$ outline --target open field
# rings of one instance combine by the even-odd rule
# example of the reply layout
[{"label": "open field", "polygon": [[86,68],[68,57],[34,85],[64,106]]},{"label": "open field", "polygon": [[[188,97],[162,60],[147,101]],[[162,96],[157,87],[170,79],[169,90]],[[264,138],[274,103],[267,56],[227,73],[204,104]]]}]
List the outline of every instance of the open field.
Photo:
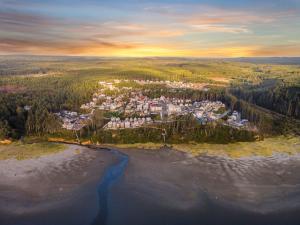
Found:
[{"label": "open field", "polygon": [[43,143],[26,144],[14,143],[7,145],[0,145],[0,160],[12,159],[23,160],[31,158],[36,158],[41,156],[46,155],[57,153],[66,149],[66,145],[47,142],[41,142]]}]

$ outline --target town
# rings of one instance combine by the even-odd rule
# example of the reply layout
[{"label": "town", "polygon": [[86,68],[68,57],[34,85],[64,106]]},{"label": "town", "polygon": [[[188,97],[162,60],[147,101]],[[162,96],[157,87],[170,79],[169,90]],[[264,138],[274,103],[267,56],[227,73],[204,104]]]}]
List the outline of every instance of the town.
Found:
[{"label": "town", "polygon": [[[225,118],[228,118],[222,122],[225,125],[237,128],[246,128],[248,125],[248,120],[241,118],[241,114],[236,111],[230,113],[230,110],[226,110],[225,104],[219,101],[193,101],[189,99],[172,98],[161,96],[158,98],[151,98],[147,96],[140,90],[136,90],[131,87],[124,86],[118,87],[121,82],[130,82],[127,80],[115,80],[112,82],[99,82],[100,87],[98,91],[93,94],[92,101],[81,106],[81,110],[89,112],[85,114],[80,114],[76,112],[62,111],[57,114],[63,122],[62,127],[69,130],[79,130],[83,128],[92,117],[95,110],[99,110],[107,112],[114,112],[123,115],[123,120],[119,117],[111,116],[108,122],[104,125],[103,129],[130,129],[144,127],[158,123],[165,123],[174,120],[177,116],[192,115],[202,125]],[[165,81],[155,81],[133,80],[140,85],[148,84],[166,84],[168,88],[203,88],[204,86],[189,83]],[[108,91],[113,91],[114,94],[106,94]]]}]

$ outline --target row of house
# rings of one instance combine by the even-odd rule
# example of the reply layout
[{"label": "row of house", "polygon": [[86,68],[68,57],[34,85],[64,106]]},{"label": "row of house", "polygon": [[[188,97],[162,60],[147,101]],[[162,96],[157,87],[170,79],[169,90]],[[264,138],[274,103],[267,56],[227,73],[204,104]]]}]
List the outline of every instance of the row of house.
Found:
[{"label": "row of house", "polygon": [[153,119],[152,121],[151,117],[133,118],[127,118],[124,120],[122,120],[119,118],[112,117],[110,121],[104,126],[104,129],[123,129],[138,128],[143,126],[148,125],[153,123]]},{"label": "row of house", "polygon": [[137,114],[141,116],[149,115],[154,114],[164,114],[168,115],[179,114],[183,112],[184,105],[185,106],[191,106],[191,100],[189,99],[167,98],[163,96],[159,98],[154,98],[152,99],[145,96],[141,93],[132,92],[129,101],[124,110],[125,114]]}]

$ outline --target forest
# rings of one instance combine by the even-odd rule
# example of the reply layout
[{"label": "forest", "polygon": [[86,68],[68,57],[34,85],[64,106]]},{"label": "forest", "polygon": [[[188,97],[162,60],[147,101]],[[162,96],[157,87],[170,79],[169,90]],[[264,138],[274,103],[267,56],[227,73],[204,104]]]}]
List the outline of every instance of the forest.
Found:
[{"label": "forest", "polygon": [[[286,116],[295,118],[300,120],[300,90],[299,92],[300,86],[293,85],[288,86],[283,82],[275,82],[271,80],[265,80],[262,84],[250,86],[248,85],[241,85],[243,86],[233,88],[231,92],[237,97],[251,103],[268,109],[277,112]],[[271,85],[266,83],[273,83]]]},{"label": "forest", "polygon": [[145,88],[153,90],[147,94],[153,97],[164,96],[187,98],[194,100],[221,100],[231,109],[241,111],[243,117],[249,119],[258,129],[258,133],[237,130],[216,124],[212,124],[205,126],[195,126],[192,119],[185,118],[182,123],[169,124],[153,129],[139,129],[127,131],[108,132],[101,129],[102,125],[105,121],[104,116],[100,114],[94,117],[91,123],[79,133],[81,137],[101,142],[126,143],[130,142],[162,141],[162,129],[167,132],[167,142],[174,143],[181,143],[193,141],[200,142],[215,142],[226,143],[234,141],[251,141],[263,136],[295,133],[299,134],[298,128],[300,116],[299,94],[300,86],[300,69],[299,65],[275,64],[262,64],[243,62],[234,62],[223,60],[185,59],[165,58],[127,59],[85,58],[85,59],[56,57],[26,58],[0,57],[0,138],[6,138],[19,139],[25,136],[73,136],[75,135],[62,130],[60,122],[53,113],[63,110],[69,110],[80,111],[81,104],[88,102],[98,86],[98,81],[103,81],[115,79],[130,79],[169,80],[206,83],[210,87],[209,91],[184,90],[173,93],[159,86],[153,86]]}]

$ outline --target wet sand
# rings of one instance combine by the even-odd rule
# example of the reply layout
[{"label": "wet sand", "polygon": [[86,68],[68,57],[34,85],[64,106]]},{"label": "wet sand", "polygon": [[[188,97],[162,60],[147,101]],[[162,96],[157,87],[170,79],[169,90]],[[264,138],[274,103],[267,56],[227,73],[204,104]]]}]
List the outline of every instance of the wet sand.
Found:
[{"label": "wet sand", "polygon": [[97,186],[107,167],[113,164],[117,161],[116,157],[106,150],[92,150],[85,147],[70,145],[67,150],[56,154],[45,156],[35,159],[19,161],[15,160],[8,160],[0,161],[0,224],[3,225],[9,224],[13,225],[31,224],[35,225],[42,224],[55,224],[59,225],[70,224],[89,224],[97,216],[99,204],[97,197]]},{"label": "wet sand", "polygon": [[184,153],[166,149],[158,152],[142,150],[124,150],[129,156],[129,163],[124,177],[119,184],[113,187],[110,196],[110,212],[107,224],[115,225],[122,224],[124,220],[129,224],[173,224],[194,225],[201,224],[215,224],[242,225],[249,224],[292,225],[300,224],[300,156],[276,155],[267,158],[259,157],[253,157],[238,159],[204,156],[192,157]]},{"label": "wet sand", "polygon": [[[112,152],[99,149],[95,150],[77,146],[70,145],[68,150],[57,154],[30,160],[19,161],[11,160],[0,161],[0,225],[102,225],[106,224],[115,225],[219,225],[300,225],[300,155],[275,155],[271,157],[253,157],[238,159],[233,159],[221,157],[203,156],[193,157],[185,153],[167,149],[155,151],[151,150],[119,150],[127,155],[125,161]],[[93,223],[98,216],[98,222]],[[105,202],[103,211],[102,202]]]}]

